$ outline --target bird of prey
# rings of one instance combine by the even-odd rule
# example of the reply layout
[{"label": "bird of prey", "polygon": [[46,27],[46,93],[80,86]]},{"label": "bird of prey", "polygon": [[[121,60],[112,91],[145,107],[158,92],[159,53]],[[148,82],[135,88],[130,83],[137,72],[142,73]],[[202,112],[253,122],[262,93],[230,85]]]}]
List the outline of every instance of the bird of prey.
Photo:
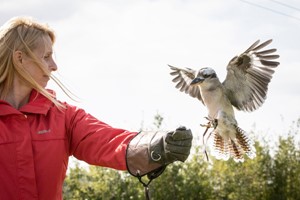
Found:
[{"label": "bird of prey", "polygon": [[256,156],[255,149],[252,142],[246,135],[245,131],[239,127],[235,116],[233,106],[238,110],[251,112],[259,108],[264,102],[266,98],[269,82],[271,81],[274,70],[279,64],[276,60],[279,56],[274,48],[263,49],[273,41],[269,40],[262,43],[258,40],[250,46],[247,50],[231,59],[227,66],[227,74],[225,80],[221,83],[214,69],[207,67],[196,70],[188,68],[180,68],[169,65],[171,69],[171,75],[175,77],[172,81],[176,83],[177,88],[202,102],[209,112],[206,118],[209,120],[204,136],[208,128],[213,128],[211,134],[214,136],[213,147],[216,159],[228,160],[231,156],[236,162],[243,162],[246,154],[251,159]]}]

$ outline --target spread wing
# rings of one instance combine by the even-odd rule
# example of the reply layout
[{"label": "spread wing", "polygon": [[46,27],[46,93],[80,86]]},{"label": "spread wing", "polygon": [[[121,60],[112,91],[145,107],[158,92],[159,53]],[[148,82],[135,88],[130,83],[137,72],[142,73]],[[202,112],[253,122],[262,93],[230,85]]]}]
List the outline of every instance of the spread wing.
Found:
[{"label": "spread wing", "polygon": [[277,49],[271,49],[263,50],[263,48],[270,44],[273,40],[269,40],[259,45],[259,40],[258,40],[248,48],[245,52],[240,55],[233,58],[229,63],[227,67],[227,75],[225,80],[223,83],[225,90],[227,96],[231,102],[233,106],[240,110],[247,111],[253,111],[259,108],[265,101],[268,88],[268,85],[271,80],[274,70],[279,64],[275,59],[279,58],[279,55],[273,54]]},{"label": "spread wing", "polygon": [[176,86],[181,92],[184,92],[188,94],[193,97],[199,99],[203,104],[203,100],[202,100],[199,87],[195,86],[190,86],[191,81],[196,77],[197,73],[197,71],[189,68],[179,68],[169,65],[172,71],[170,74],[175,77],[172,81],[175,83],[177,83]]}]

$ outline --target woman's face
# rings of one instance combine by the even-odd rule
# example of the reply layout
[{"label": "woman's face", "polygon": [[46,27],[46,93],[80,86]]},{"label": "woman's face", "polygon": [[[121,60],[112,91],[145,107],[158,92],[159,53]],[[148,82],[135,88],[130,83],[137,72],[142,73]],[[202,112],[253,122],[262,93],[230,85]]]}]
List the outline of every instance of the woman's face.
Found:
[{"label": "woman's face", "polygon": [[[32,59],[29,56],[25,55],[22,58],[22,64],[32,77],[41,87],[45,88],[47,84],[50,79],[50,75],[52,71],[56,71],[57,70],[57,66],[53,58],[52,42],[49,36],[45,36],[38,42],[37,46],[38,47],[33,50],[33,52],[35,55],[40,61],[43,67],[44,67],[44,71],[39,68],[36,63],[34,63]],[[49,72],[47,73],[44,72]]]}]

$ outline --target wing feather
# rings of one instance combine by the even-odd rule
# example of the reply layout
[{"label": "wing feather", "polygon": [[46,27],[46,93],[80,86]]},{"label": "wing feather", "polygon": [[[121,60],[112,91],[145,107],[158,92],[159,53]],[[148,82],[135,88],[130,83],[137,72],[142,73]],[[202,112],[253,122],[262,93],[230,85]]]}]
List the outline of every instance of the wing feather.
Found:
[{"label": "wing feather", "polygon": [[265,47],[271,43],[272,41],[273,40],[268,40],[261,44],[255,47],[255,46],[253,46],[254,44],[258,43],[257,44],[259,43],[259,40],[258,40],[252,45],[253,47],[254,48],[249,49],[249,51],[257,51]]},{"label": "wing feather", "polygon": [[276,52],[276,49],[267,49],[269,50],[265,50],[263,51],[257,52],[258,55],[262,55],[269,54]]},{"label": "wing feather", "polygon": [[202,101],[200,90],[199,87],[194,86],[190,86],[191,81],[196,77],[197,70],[196,72],[195,70],[188,68],[179,68],[169,65],[170,69],[173,70],[169,73],[176,78],[171,79],[173,80],[172,81],[177,84],[174,86],[181,91],[186,93],[193,97],[198,99],[199,100],[203,103],[203,99]]},{"label": "wing feather", "polygon": [[226,78],[223,83],[227,96],[231,102],[237,109],[251,112],[259,108],[264,102],[266,98],[268,89],[268,85],[270,82],[274,73],[274,68],[276,68],[280,63],[274,60],[279,59],[279,55],[275,54],[276,50],[275,48],[264,50],[262,49],[269,45],[273,40],[269,40],[259,44],[259,40],[254,43],[244,52],[240,55],[233,58],[229,63],[227,67],[227,74]]}]

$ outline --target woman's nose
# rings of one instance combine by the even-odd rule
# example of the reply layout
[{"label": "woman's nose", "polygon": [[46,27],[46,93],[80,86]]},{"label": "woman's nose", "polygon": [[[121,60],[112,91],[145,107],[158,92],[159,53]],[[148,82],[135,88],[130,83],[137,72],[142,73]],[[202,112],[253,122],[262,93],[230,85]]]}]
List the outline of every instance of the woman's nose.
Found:
[{"label": "woman's nose", "polygon": [[51,61],[53,62],[51,62],[49,67],[50,71],[56,71],[57,70],[57,66],[54,60]]}]

